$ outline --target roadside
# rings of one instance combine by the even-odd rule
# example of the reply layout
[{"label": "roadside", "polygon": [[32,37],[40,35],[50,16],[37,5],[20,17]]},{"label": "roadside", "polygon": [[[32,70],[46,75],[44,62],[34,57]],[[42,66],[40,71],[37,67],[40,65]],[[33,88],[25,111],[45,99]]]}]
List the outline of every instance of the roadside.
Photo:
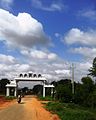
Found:
[{"label": "roadside", "polygon": [[4,96],[0,96],[0,109],[6,108],[7,107],[15,103],[17,101],[15,100],[6,100]]}]

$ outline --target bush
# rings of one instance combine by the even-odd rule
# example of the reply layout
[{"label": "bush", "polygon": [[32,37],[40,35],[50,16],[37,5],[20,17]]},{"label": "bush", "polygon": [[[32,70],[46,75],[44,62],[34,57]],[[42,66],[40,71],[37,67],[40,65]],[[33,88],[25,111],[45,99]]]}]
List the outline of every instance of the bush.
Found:
[{"label": "bush", "polygon": [[64,106],[60,103],[58,102],[48,102],[46,108],[48,108],[48,110],[53,111],[53,112],[62,111]]},{"label": "bush", "polygon": [[75,110],[67,108],[68,109],[64,109],[62,113],[62,111],[59,113],[57,114],[60,115],[62,120],[96,120],[96,119],[95,115],[87,111],[81,110]]},{"label": "bush", "polygon": [[8,100],[12,100],[17,98],[13,96],[12,96],[6,96],[5,99]]},{"label": "bush", "polygon": [[77,104],[75,107],[75,104],[70,104],[72,103],[68,104],[63,103],[65,104],[57,102],[56,102],[50,102],[46,104],[46,108],[50,111],[52,111],[58,114],[61,119],[62,120],[96,120],[96,118],[95,114],[87,110],[79,109],[81,108],[77,107]]},{"label": "bush", "polygon": [[41,100],[48,101],[52,101],[54,99],[50,96],[43,97],[41,96],[38,98]]}]

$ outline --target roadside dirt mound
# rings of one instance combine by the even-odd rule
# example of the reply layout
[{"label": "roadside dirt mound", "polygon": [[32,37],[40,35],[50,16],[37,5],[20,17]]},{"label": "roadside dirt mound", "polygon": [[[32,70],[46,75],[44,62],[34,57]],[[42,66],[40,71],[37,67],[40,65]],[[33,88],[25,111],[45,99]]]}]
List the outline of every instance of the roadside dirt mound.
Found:
[{"label": "roadside dirt mound", "polygon": [[6,100],[4,96],[0,96],[0,109],[5,108],[12,104],[13,102],[14,101]]}]

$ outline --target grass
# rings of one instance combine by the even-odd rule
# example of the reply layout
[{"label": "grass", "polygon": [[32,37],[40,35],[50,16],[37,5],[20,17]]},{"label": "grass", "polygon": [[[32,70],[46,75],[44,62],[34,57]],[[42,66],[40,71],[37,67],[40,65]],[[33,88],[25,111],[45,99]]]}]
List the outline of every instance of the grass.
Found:
[{"label": "grass", "polygon": [[45,101],[52,101],[54,99],[50,96],[48,96],[44,97],[40,96],[39,99]]},{"label": "grass", "polygon": [[96,120],[96,116],[95,113],[92,112],[88,110],[81,108],[81,107],[71,103],[70,104],[55,102],[50,102],[46,104],[46,108],[50,111],[55,113],[58,114],[61,119],[62,120]]},{"label": "grass", "polygon": [[7,100],[12,100],[17,98],[13,96],[12,96],[5,96],[6,101]]}]

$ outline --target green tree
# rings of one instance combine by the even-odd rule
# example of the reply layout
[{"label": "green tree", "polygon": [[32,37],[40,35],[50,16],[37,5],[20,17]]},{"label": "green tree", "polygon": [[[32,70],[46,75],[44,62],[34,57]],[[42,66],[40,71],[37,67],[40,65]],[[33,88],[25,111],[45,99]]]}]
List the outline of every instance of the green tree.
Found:
[{"label": "green tree", "polygon": [[24,87],[23,89],[22,87],[22,92],[26,94],[28,91],[28,87]]},{"label": "green tree", "polygon": [[41,96],[43,92],[43,86],[38,84],[39,85],[35,85],[33,88],[33,93],[39,96]]},{"label": "green tree", "polygon": [[83,98],[82,93],[83,95],[83,88],[81,83],[76,83],[75,86],[75,91],[74,98],[74,102],[77,104],[82,104]]},{"label": "green tree", "polygon": [[90,93],[91,92],[92,92],[94,88],[94,84],[93,80],[89,77],[83,77],[81,80],[83,84],[84,89],[86,89],[86,92]]},{"label": "green tree", "polygon": [[90,75],[94,77],[96,77],[96,56],[93,61],[92,67],[90,67],[89,71],[88,69],[89,73],[88,75]]},{"label": "green tree", "polygon": [[71,80],[65,79],[66,80],[63,79],[59,81],[58,81],[56,85],[56,97],[57,99],[62,101],[63,102],[70,102],[72,99],[72,91]]},{"label": "green tree", "polygon": [[81,80],[83,84],[82,86],[83,92],[82,96],[83,96],[85,100],[86,100],[86,99],[89,95],[89,94],[93,93],[94,89],[94,83],[90,77],[83,77]]},{"label": "green tree", "polygon": [[10,83],[8,79],[4,78],[0,80],[0,93],[5,94],[6,92],[6,84],[9,83]]},{"label": "green tree", "polygon": [[90,107],[96,106],[95,105],[96,102],[94,101],[96,97],[95,94],[94,89],[95,91],[95,87],[94,83],[90,77],[84,77],[81,79],[82,83],[83,84],[79,84],[79,82],[76,86],[75,99],[75,103],[85,106]]}]

